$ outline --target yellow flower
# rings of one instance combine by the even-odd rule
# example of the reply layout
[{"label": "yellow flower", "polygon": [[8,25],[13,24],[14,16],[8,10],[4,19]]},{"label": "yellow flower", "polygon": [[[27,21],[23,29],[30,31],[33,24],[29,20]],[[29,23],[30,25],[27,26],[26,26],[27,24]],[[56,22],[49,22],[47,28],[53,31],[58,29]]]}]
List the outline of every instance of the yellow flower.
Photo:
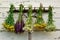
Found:
[{"label": "yellow flower", "polygon": [[29,30],[29,27],[26,27],[27,30]]},{"label": "yellow flower", "polygon": [[34,24],[34,27],[36,27],[36,24]]},{"label": "yellow flower", "polygon": [[5,25],[5,23],[1,24],[4,25]]},{"label": "yellow flower", "polygon": [[42,28],[44,26],[41,25],[38,27]]},{"label": "yellow flower", "polygon": [[42,16],[39,16],[39,18],[42,18]]},{"label": "yellow flower", "polygon": [[27,28],[28,31],[32,31],[32,28]]},{"label": "yellow flower", "polygon": [[9,27],[6,27],[6,29],[9,29]]},{"label": "yellow flower", "polygon": [[27,27],[24,27],[23,30],[27,31]]},{"label": "yellow flower", "polygon": [[7,28],[7,25],[3,26],[6,28]]},{"label": "yellow flower", "polygon": [[9,25],[6,25],[7,30],[9,27]]},{"label": "yellow flower", "polygon": [[34,24],[34,29],[37,30],[42,30],[46,27],[41,24]]},{"label": "yellow flower", "polygon": [[29,25],[26,26],[22,29],[26,31],[31,31],[33,29],[27,26]]},{"label": "yellow flower", "polygon": [[45,22],[44,24],[43,22],[42,26],[46,26]]},{"label": "yellow flower", "polygon": [[38,24],[34,24],[34,27],[41,26]]},{"label": "yellow flower", "polygon": [[15,27],[13,26],[8,27],[11,29],[12,29]]},{"label": "yellow flower", "polygon": [[9,29],[13,32],[15,29]]},{"label": "yellow flower", "polygon": [[7,25],[8,28],[10,25]]},{"label": "yellow flower", "polygon": [[9,31],[14,31],[14,29],[15,31],[14,26],[11,26],[5,23],[3,23],[3,26]]}]

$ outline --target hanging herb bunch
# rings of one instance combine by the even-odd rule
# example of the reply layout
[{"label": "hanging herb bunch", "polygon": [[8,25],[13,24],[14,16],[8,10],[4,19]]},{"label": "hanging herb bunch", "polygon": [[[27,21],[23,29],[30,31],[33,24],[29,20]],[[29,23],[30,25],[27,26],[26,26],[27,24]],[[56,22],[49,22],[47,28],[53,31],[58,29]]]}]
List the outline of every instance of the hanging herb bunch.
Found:
[{"label": "hanging herb bunch", "polygon": [[8,17],[6,19],[4,23],[3,24],[4,27],[9,31],[14,31],[14,21],[13,14],[14,6],[15,5],[11,4]]},{"label": "hanging herb bunch", "polygon": [[23,17],[23,9],[24,7],[21,3],[19,9],[19,14],[18,19],[15,25],[14,24],[15,28],[15,32],[17,33],[21,32],[20,33],[24,32],[23,28],[25,24],[24,23],[22,15]]},{"label": "hanging herb bunch", "polygon": [[45,27],[45,30],[48,31],[54,31],[56,27],[55,26],[53,23],[53,19],[52,8],[53,7],[49,6],[48,17],[47,27]]},{"label": "hanging herb bunch", "polygon": [[32,15],[31,17],[32,13],[32,6],[30,4],[29,9],[27,15],[28,17],[26,21],[25,25],[26,26],[22,29],[29,32],[32,32]]},{"label": "hanging herb bunch", "polygon": [[43,19],[42,15],[43,11],[43,7],[41,3],[40,6],[37,12],[37,16],[36,21],[33,28],[35,30],[44,30],[44,29],[46,26],[46,24]]}]

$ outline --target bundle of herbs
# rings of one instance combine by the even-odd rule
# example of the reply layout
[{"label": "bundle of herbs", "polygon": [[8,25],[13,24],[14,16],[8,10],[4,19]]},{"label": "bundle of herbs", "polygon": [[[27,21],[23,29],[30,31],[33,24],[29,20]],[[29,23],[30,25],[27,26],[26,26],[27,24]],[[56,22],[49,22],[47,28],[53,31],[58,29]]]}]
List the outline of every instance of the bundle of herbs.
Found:
[{"label": "bundle of herbs", "polygon": [[21,3],[19,9],[19,14],[18,19],[15,25],[14,24],[15,30],[16,33],[20,33],[24,32],[23,28],[25,24],[24,23],[22,15],[23,17],[23,9],[24,7]]},{"label": "bundle of herbs", "polygon": [[46,26],[46,22],[45,24],[44,20],[42,16],[43,10],[43,5],[41,3],[40,6],[37,12],[37,16],[36,21],[33,28],[35,30],[44,30]]},{"label": "bundle of herbs", "polygon": [[53,15],[52,8],[53,7],[49,6],[48,15],[48,19],[47,26],[45,28],[46,31],[54,31],[56,27],[53,23]]},{"label": "bundle of herbs", "polygon": [[15,5],[11,4],[8,17],[6,19],[4,23],[3,24],[4,27],[9,31],[14,31],[14,21],[13,14],[14,6]]},{"label": "bundle of herbs", "polygon": [[32,13],[32,6],[30,4],[29,9],[27,15],[28,17],[25,24],[25,27],[23,28],[25,31],[32,32],[32,25],[33,27],[32,22],[32,15],[31,17]]}]

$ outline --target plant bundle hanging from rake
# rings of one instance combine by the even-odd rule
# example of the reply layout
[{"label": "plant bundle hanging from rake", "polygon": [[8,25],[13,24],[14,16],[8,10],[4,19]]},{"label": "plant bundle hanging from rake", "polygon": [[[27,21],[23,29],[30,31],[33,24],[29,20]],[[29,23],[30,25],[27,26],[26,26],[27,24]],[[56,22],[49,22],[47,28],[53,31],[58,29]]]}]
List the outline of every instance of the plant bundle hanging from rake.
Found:
[{"label": "plant bundle hanging from rake", "polygon": [[49,6],[48,13],[48,19],[47,26],[45,28],[46,31],[54,31],[56,27],[53,23],[53,19],[52,8],[53,7]]},{"label": "plant bundle hanging from rake", "polygon": [[9,14],[4,23],[3,24],[4,27],[9,31],[14,31],[14,20],[13,15],[14,5],[12,3],[10,6]]},{"label": "plant bundle hanging from rake", "polygon": [[25,24],[25,27],[23,28],[25,31],[32,32],[32,26],[33,28],[32,21],[32,15],[31,17],[32,13],[32,6],[30,4],[29,9],[27,15],[28,17]]},{"label": "plant bundle hanging from rake", "polygon": [[37,15],[36,21],[33,28],[35,30],[44,30],[46,26],[46,22],[45,24],[43,17],[42,16],[43,11],[43,7],[41,3],[40,6],[38,10]]},{"label": "plant bundle hanging from rake", "polygon": [[23,28],[25,24],[24,23],[22,15],[23,17],[23,9],[24,7],[21,3],[19,9],[19,14],[18,19],[15,25],[14,24],[15,28],[15,32],[17,33],[21,32],[20,33],[24,32]]}]

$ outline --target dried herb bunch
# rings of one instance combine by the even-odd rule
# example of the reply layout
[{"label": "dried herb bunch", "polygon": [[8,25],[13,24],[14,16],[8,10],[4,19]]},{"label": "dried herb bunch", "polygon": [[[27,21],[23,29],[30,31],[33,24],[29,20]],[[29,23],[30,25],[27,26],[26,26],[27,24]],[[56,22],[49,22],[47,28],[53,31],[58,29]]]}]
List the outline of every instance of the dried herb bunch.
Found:
[{"label": "dried herb bunch", "polygon": [[45,30],[48,31],[54,31],[56,27],[55,26],[53,23],[53,15],[52,8],[53,7],[49,6],[48,17],[47,27],[45,27]]},{"label": "dried herb bunch", "polygon": [[23,28],[25,31],[32,32],[32,25],[33,27],[32,22],[32,15],[31,17],[32,13],[32,6],[30,4],[29,9],[27,15],[28,17],[25,24],[25,27]]},{"label": "dried herb bunch", "polygon": [[12,3],[10,6],[9,14],[4,23],[3,24],[4,27],[9,31],[14,31],[14,20],[13,15],[14,5]]},{"label": "dried herb bunch", "polygon": [[18,19],[15,25],[14,24],[15,28],[15,32],[17,33],[21,32],[20,33],[24,32],[23,28],[25,24],[24,23],[22,15],[23,17],[23,10],[24,6],[21,4],[20,3],[19,10],[19,14]]},{"label": "dried herb bunch", "polygon": [[46,22],[45,24],[43,17],[42,16],[43,11],[43,7],[41,3],[40,6],[37,12],[37,16],[36,21],[33,28],[35,30],[44,30],[46,26]]}]

